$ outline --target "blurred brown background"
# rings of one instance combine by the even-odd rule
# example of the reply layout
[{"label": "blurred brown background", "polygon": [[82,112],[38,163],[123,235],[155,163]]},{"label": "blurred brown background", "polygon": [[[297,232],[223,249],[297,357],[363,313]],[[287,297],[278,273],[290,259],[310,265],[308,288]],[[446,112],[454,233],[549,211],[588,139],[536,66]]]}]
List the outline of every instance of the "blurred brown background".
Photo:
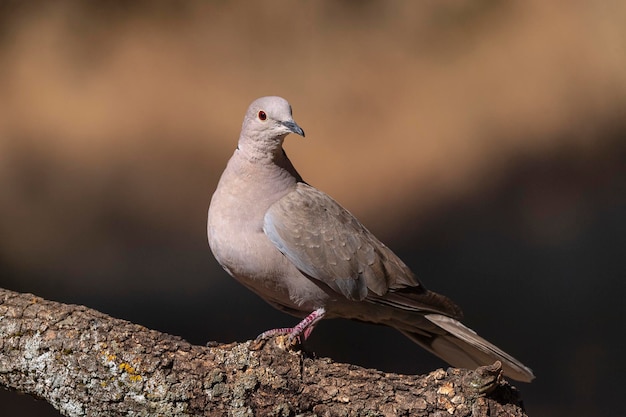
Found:
[{"label": "blurred brown background", "polygon": [[[250,101],[265,94],[287,97],[308,138],[289,137],[285,147],[304,178],[345,205],[412,267],[428,287],[448,295],[463,307],[468,325],[536,370],[536,382],[518,385],[531,416],[626,416],[621,394],[625,367],[626,187],[626,3],[617,0],[557,2],[531,1],[268,1],[260,2],[143,1],[73,2],[0,1],[0,286],[57,300],[81,304],[197,342],[248,340],[267,328],[294,324],[296,320],[273,310],[226,275],[213,260],[205,239],[206,208],[218,177],[235,146],[243,114]],[[315,330],[309,346],[321,356],[402,373],[426,372],[446,365],[389,329],[342,321],[326,321]],[[54,416],[58,413],[44,403],[0,390],[1,416]]]}]

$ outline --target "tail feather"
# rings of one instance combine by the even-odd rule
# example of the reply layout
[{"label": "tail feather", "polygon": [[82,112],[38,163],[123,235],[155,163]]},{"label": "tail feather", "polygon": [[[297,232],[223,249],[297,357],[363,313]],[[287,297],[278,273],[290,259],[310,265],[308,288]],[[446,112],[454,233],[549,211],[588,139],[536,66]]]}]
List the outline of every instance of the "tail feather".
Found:
[{"label": "tail feather", "polygon": [[438,314],[426,314],[425,318],[442,330],[425,335],[423,331],[409,330],[405,324],[396,328],[414,341],[432,353],[454,366],[463,368],[474,369],[480,366],[489,365],[498,360],[502,363],[504,375],[519,381],[530,382],[535,378],[531,369],[525,366],[513,357],[479,336],[472,330],[453,318]]}]

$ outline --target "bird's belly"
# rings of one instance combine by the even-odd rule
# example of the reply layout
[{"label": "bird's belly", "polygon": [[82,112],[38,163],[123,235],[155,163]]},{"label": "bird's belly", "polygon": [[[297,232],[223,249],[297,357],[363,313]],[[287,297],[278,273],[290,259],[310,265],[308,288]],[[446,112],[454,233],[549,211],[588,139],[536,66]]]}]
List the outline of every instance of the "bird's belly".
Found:
[{"label": "bird's belly", "polygon": [[262,230],[252,233],[246,233],[239,236],[233,236],[233,228],[228,228],[230,236],[222,235],[219,227],[209,231],[209,242],[215,257],[223,268],[238,281],[274,306],[293,315],[302,316],[326,305],[329,298],[328,289],[305,276],[271,243]]}]

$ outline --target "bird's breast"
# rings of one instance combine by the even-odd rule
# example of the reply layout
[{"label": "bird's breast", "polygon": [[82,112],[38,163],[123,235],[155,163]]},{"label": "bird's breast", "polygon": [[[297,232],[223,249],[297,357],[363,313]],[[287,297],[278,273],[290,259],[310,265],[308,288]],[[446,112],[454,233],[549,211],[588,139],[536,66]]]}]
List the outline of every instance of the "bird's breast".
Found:
[{"label": "bird's breast", "polygon": [[299,311],[306,313],[323,306],[328,295],[326,291],[301,273],[279,250],[269,239],[263,231],[264,217],[271,205],[296,188],[297,179],[288,171],[280,167],[250,166],[241,161],[231,160],[227,168],[224,172],[209,206],[207,228],[209,244],[216,259],[227,272],[240,282],[274,305],[284,307],[293,313]]}]

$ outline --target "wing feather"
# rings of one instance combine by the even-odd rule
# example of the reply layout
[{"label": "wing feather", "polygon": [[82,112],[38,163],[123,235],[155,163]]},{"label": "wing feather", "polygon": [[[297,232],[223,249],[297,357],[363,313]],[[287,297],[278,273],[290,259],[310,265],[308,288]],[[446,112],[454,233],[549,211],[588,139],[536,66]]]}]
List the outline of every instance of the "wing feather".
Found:
[{"label": "wing feather", "polygon": [[296,188],[271,206],[264,217],[264,232],[273,243],[296,267],[309,276],[325,283],[350,300],[363,300],[369,295],[382,296],[391,290],[420,286],[419,282],[406,265],[390,250],[383,244],[351,214],[326,194],[304,183],[298,183]]}]

